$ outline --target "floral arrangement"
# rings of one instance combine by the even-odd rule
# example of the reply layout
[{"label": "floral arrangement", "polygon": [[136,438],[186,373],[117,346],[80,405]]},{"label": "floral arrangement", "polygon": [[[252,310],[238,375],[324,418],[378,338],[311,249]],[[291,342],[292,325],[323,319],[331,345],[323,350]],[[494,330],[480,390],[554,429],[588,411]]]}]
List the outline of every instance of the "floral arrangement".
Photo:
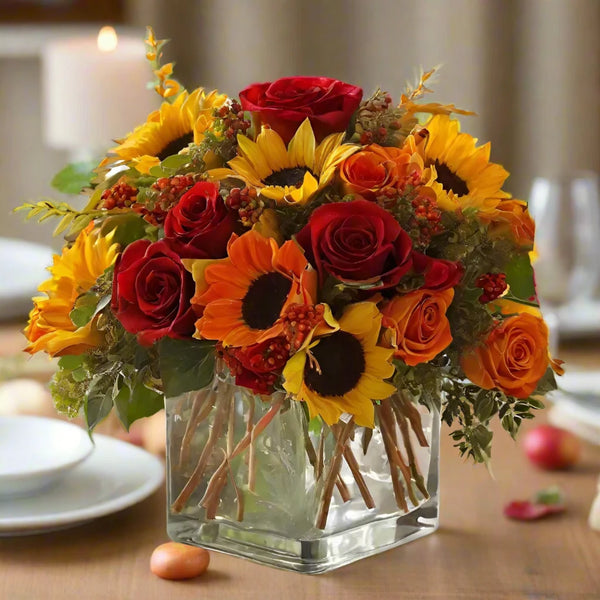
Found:
[{"label": "floral arrangement", "polygon": [[[172,77],[172,64],[160,65],[162,44],[150,31],[146,44],[163,104],[88,172],[80,165],[64,169],[54,180],[59,190],[81,192],[89,198],[82,211],[61,202],[44,201],[25,205],[29,217],[61,219],[56,231],[65,235],[66,245],[49,270],[52,277],[41,285],[25,332],[30,353],[41,351],[60,358],[51,387],[57,409],[71,416],[83,413],[90,430],[114,408],[125,426],[162,408],[164,398],[210,386],[215,376],[225,374],[267,402],[276,390],[305,407],[308,423],[318,421],[349,435],[348,425],[387,430],[401,404],[418,436],[418,422],[410,406],[439,407],[460,452],[479,462],[489,461],[492,436],[488,423],[496,416],[514,437],[521,421],[543,406],[538,398],[555,385],[552,371],[561,369],[548,353],[548,331],[538,308],[530,259],[535,229],[524,202],[512,198],[503,188],[508,172],[490,160],[490,145],[477,146],[477,140],[462,131],[451,113],[470,114],[451,105],[423,102],[431,71],[396,102],[380,89],[365,100],[359,87],[324,77],[290,77],[246,87],[237,99],[199,88],[189,93]],[[383,402],[399,390],[401,400],[390,405]],[[257,435],[272,410],[255,427]]]}]

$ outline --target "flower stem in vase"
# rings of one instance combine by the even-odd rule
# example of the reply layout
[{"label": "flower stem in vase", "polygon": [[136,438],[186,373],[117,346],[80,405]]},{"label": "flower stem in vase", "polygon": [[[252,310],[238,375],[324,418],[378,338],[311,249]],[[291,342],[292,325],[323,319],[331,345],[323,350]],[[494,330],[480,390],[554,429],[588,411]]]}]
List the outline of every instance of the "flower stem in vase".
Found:
[{"label": "flower stem in vase", "polygon": [[229,408],[230,398],[217,397],[217,406],[212,428],[207,441],[203,449],[199,459],[197,465],[188,481],[172,505],[173,512],[178,513],[182,511],[190,497],[199,484],[206,468],[209,458],[216,444],[220,437],[224,422]]},{"label": "flower stem in vase", "polygon": [[[319,471],[319,464],[318,457],[309,435],[308,429],[304,428],[304,440],[306,452],[310,463],[314,470],[315,476],[315,480],[319,479],[322,473],[322,467]],[[336,482],[336,486],[344,503],[350,500],[351,496],[348,488],[340,474],[339,473]],[[321,438],[320,437],[320,448],[322,451]]]},{"label": "flower stem in vase", "polygon": [[200,423],[206,419],[212,409],[216,393],[211,389],[206,389],[197,392],[193,402],[191,412],[181,444],[179,459],[179,469],[182,470],[189,457],[190,448],[193,436]]},{"label": "flower stem in vase", "polygon": [[351,471],[367,508],[371,509],[375,507],[375,502],[362,475],[357,461],[349,445],[346,444],[344,448],[343,456]]},{"label": "flower stem in vase", "polygon": [[256,437],[261,434],[279,411],[283,403],[283,399],[272,404],[270,408],[252,428],[225,457],[210,479],[200,505],[205,507],[207,519],[212,519],[216,516],[216,512],[220,499],[221,492],[226,483],[227,477],[227,473],[230,469],[230,461],[252,446]]},{"label": "flower stem in vase", "polygon": [[336,428],[342,429],[336,439],[336,444],[334,452],[331,458],[328,472],[326,476],[318,511],[316,522],[317,529],[325,529],[334,486],[340,471],[344,449],[346,443],[354,428],[354,420],[352,417],[342,426],[333,426],[332,431]]},{"label": "flower stem in vase", "polygon": [[407,417],[411,425],[411,427],[417,438],[421,447],[430,447],[424,432],[420,414],[405,393],[400,390],[398,395],[392,397],[391,400],[392,404],[396,409],[400,409],[403,414]]},{"label": "flower stem in vase", "polygon": [[395,497],[398,507],[408,513],[408,507],[405,496],[404,488],[399,478],[396,466],[402,469],[399,463],[405,466],[398,456],[397,448],[389,431],[386,420],[387,414],[382,410],[383,402],[375,407],[376,416],[377,415],[386,453],[389,461],[390,471],[393,487]]},{"label": "flower stem in vase", "polygon": [[423,477],[416,459],[410,436],[407,420],[403,412],[404,406],[400,407],[392,401],[392,407],[404,444],[405,449],[409,464],[410,471],[417,487],[425,499],[428,499],[430,496],[427,490]]}]

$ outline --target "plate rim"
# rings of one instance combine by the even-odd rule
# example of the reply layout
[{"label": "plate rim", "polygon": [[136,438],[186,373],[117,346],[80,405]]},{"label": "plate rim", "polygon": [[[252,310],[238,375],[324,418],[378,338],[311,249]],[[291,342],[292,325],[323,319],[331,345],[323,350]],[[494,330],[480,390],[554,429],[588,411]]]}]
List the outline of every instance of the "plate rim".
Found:
[{"label": "plate rim", "polygon": [[[45,529],[54,530],[63,526],[82,524],[93,520],[128,508],[147,498],[163,485],[165,477],[165,467],[160,459],[143,449],[121,440],[101,434],[95,434],[94,438],[97,444],[126,448],[126,451],[143,456],[148,462],[148,476],[142,484],[134,489],[110,499],[103,501],[78,509],[64,513],[10,518],[0,518],[0,535],[24,533],[31,529],[33,533],[43,533]],[[90,462],[86,461],[79,466],[84,470]],[[43,499],[43,494],[38,497]]]}]

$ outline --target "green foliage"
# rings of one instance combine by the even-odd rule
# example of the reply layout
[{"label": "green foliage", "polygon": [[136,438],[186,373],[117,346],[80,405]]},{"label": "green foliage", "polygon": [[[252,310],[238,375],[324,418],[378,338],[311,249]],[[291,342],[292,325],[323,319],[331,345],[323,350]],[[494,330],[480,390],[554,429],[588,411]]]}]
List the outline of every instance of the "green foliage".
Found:
[{"label": "green foliage", "polygon": [[510,289],[511,298],[517,301],[537,305],[533,269],[528,254],[516,254],[506,267],[505,271]]},{"label": "green foliage", "polygon": [[179,340],[166,337],[158,342],[158,347],[160,371],[165,397],[175,397],[185,392],[203,388],[211,383],[214,375],[215,349],[213,342],[192,340]]},{"label": "green foliage", "polygon": [[507,396],[499,390],[490,390],[482,389],[462,379],[448,376],[443,383],[444,403],[442,419],[448,426],[459,425],[451,434],[461,455],[471,457],[476,463],[488,463],[491,457],[491,449],[492,433],[489,428],[490,420],[497,415],[504,429],[515,439],[522,421],[533,418],[532,410],[543,408],[542,402],[535,398],[519,399]]},{"label": "green foliage", "polygon": [[104,237],[114,230],[112,241],[119,244],[122,249],[134,241],[145,238],[155,242],[158,237],[158,229],[148,223],[137,213],[124,213],[108,216],[104,221],[101,229],[101,233]]},{"label": "green foliage", "polygon": [[76,195],[80,193],[83,189],[90,187],[95,176],[94,170],[99,161],[88,161],[84,162],[71,163],[56,174],[52,180],[51,185],[61,193]]},{"label": "green foliage", "polygon": [[172,155],[166,158],[158,165],[151,168],[149,173],[153,178],[171,177],[177,174],[185,171],[185,167],[189,165],[191,161],[191,156],[187,152],[182,154],[178,154]]},{"label": "green foliage", "polygon": [[87,390],[84,401],[84,410],[85,420],[90,436],[94,429],[100,422],[106,418],[112,409],[113,403],[113,398],[111,391],[110,381],[101,373],[93,377]]},{"label": "green foliage", "polygon": [[157,412],[163,408],[164,402],[163,393],[149,387],[144,382],[143,373],[141,377],[135,377],[128,379],[118,376],[115,382],[115,386],[118,391],[114,393],[112,399],[119,418],[124,427],[128,430],[131,424],[137,419],[149,416]]},{"label": "green foliage", "polygon": [[82,367],[83,359],[78,356],[64,356],[59,361],[59,368],[54,375],[50,384],[50,389],[56,410],[60,413],[73,418],[80,414],[88,390],[87,388],[90,382],[87,376],[87,371]]},{"label": "green foliage", "polygon": [[113,213],[109,211],[95,210],[85,209],[81,211],[75,209],[65,202],[58,202],[50,199],[46,199],[33,203],[26,203],[14,209],[15,211],[28,211],[25,218],[28,220],[35,218],[41,223],[51,218],[56,218],[61,219],[54,232],[55,236],[64,234],[66,239],[74,239],[80,231],[84,229],[90,222],[97,218],[104,218]]}]

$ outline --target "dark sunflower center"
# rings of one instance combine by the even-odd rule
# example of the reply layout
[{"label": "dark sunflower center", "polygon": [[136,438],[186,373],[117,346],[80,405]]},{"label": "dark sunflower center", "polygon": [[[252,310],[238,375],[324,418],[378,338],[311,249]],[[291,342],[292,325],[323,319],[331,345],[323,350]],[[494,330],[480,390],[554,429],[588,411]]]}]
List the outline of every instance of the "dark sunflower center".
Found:
[{"label": "dark sunflower center", "polygon": [[245,322],[251,329],[269,329],[277,320],[291,288],[292,282],[280,273],[272,272],[260,276],[253,281],[242,301],[242,315]]},{"label": "dark sunflower center", "polygon": [[307,167],[292,167],[282,169],[271,174],[264,179],[263,178],[263,183],[269,186],[282,186],[280,187],[288,186],[301,187],[305,174],[311,170]]},{"label": "dark sunflower center", "polygon": [[437,159],[434,164],[437,172],[437,180],[442,186],[445,191],[451,191],[458,196],[468,195],[469,191],[468,187],[465,181],[450,169],[445,163],[440,163]]},{"label": "dark sunflower center", "polygon": [[350,333],[343,331],[339,331],[327,337],[322,338],[319,342],[311,351],[315,361],[307,360],[304,369],[304,382],[311,390],[322,396],[342,396],[354,388],[363,374],[366,366],[364,352],[360,341]]},{"label": "dark sunflower center", "polygon": [[170,156],[179,153],[182,149],[187,147],[190,143],[194,141],[194,136],[193,132],[189,132],[170,142],[159,152],[157,156],[159,159],[161,161]]}]

